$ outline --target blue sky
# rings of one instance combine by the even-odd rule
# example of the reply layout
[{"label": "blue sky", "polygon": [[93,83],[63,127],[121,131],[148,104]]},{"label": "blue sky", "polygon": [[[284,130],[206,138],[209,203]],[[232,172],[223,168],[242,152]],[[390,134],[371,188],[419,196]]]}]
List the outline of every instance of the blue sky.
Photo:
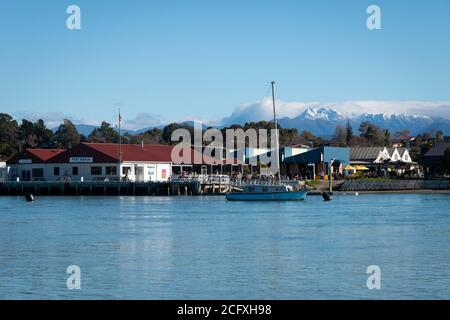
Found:
[{"label": "blue sky", "polygon": [[[260,101],[268,94],[270,80],[277,80],[277,98],[289,102],[341,102],[367,100],[374,101],[450,101],[450,0],[416,1],[331,1],[272,1],[258,0],[196,1],[71,0],[15,1],[0,0],[0,111],[20,116],[42,116],[50,119],[68,116],[76,121],[93,122],[104,119],[114,122],[117,105],[122,107],[123,117],[133,126],[183,119],[219,119],[230,115],[236,107]],[[380,5],[382,14],[382,30],[369,31],[366,27],[366,8],[371,4]],[[82,30],[66,29],[66,7],[71,4],[79,5],[82,13]]]}]

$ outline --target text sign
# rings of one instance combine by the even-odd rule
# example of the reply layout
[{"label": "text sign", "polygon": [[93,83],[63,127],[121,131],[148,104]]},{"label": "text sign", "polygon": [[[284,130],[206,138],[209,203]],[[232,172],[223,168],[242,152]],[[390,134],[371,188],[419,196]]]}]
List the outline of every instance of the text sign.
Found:
[{"label": "text sign", "polygon": [[93,162],[93,158],[91,157],[70,157],[69,160],[70,163],[91,163]]},{"label": "text sign", "polygon": [[18,163],[21,164],[31,164],[32,162],[32,160],[30,159],[19,159]]}]

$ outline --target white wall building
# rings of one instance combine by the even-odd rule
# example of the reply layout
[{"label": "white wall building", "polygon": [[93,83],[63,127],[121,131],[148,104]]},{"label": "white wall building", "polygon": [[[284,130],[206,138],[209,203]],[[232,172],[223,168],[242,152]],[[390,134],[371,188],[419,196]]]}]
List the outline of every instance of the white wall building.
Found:
[{"label": "white wall building", "polygon": [[7,162],[11,169],[8,177],[10,181],[22,180],[29,181],[101,181],[126,180],[142,182],[151,181],[167,181],[172,174],[172,167],[171,154],[172,146],[165,145],[135,144],[122,144],[120,148],[118,144],[82,143],[68,150],[42,149],[28,149],[18,154]]}]

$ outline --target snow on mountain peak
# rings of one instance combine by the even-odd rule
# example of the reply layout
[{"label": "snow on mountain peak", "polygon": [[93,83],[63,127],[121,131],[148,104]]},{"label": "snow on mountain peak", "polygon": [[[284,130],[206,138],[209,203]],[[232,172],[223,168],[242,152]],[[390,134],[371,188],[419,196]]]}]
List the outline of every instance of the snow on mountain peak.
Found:
[{"label": "snow on mountain peak", "polygon": [[300,119],[309,120],[318,120],[318,119],[327,121],[340,120],[347,118],[344,114],[330,108],[322,107],[318,108],[314,108],[308,107],[298,116]]}]

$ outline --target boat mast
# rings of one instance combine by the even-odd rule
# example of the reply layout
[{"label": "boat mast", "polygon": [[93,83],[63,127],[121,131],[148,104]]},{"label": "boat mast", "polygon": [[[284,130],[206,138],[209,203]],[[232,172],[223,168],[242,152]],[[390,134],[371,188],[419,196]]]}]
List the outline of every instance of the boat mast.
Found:
[{"label": "boat mast", "polygon": [[275,141],[276,139],[275,145],[276,159],[277,167],[278,183],[281,184],[281,175],[280,171],[281,171],[279,155],[279,145],[278,128],[276,114],[275,97],[275,93],[274,86],[275,82],[273,80],[271,83],[272,92],[273,112],[274,116],[275,134]]}]

